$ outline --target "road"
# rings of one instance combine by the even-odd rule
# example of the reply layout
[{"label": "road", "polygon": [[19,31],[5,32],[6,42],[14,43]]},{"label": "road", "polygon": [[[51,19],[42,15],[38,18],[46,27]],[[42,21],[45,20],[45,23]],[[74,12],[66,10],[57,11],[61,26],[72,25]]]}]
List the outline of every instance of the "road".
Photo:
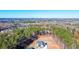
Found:
[{"label": "road", "polygon": [[48,34],[44,35],[38,35],[38,39],[33,42],[30,46],[35,46],[35,45],[37,41],[37,40],[41,40],[42,41],[47,42],[48,48],[49,49],[64,49],[64,44],[60,42],[60,40],[56,37],[53,35]]}]

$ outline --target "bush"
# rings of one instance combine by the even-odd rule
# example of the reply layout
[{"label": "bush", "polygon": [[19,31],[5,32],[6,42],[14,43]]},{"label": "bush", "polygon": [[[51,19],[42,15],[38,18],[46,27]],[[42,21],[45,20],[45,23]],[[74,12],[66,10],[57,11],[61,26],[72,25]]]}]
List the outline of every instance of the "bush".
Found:
[{"label": "bush", "polygon": [[61,40],[62,41],[66,44],[68,48],[72,48],[73,41],[72,37],[73,39],[72,33],[71,33],[67,30],[63,28],[59,27],[54,27],[52,28],[52,32],[54,32]]}]

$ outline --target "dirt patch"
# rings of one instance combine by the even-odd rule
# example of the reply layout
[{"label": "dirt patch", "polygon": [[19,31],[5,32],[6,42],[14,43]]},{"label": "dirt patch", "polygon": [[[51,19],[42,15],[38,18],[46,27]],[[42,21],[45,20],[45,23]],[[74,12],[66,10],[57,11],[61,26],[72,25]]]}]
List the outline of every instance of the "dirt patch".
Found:
[{"label": "dirt patch", "polygon": [[58,39],[53,35],[48,34],[46,35],[38,35],[38,39],[33,42],[30,46],[32,46],[32,47],[36,45],[36,41],[39,40],[46,42],[48,46],[48,49],[59,49],[63,48],[60,44],[56,43],[59,41],[57,41]]}]

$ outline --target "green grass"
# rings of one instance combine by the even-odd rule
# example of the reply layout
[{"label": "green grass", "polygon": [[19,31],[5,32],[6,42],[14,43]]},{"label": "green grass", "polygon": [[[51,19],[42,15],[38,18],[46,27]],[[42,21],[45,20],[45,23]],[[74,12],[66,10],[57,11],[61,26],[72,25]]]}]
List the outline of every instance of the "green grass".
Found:
[{"label": "green grass", "polygon": [[58,36],[61,40],[62,41],[66,44],[68,48],[72,48],[73,41],[72,37],[73,39],[72,33],[71,33],[67,30],[63,28],[59,27],[53,27],[52,31]]},{"label": "green grass", "polygon": [[17,44],[17,42],[21,37],[25,36],[26,37],[30,37],[32,33],[37,31],[44,30],[46,30],[44,28],[36,27],[32,26],[34,27],[25,28],[21,28],[23,29],[17,28],[12,31],[13,32],[4,33],[0,33],[0,48],[8,48],[8,46],[12,46],[11,47]]},{"label": "green grass", "polygon": [[[28,37],[30,37],[32,33],[38,31],[45,30],[45,28],[41,28],[39,25],[39,27],[37,26],[38,27],[33,26],[32,27],[26,28],[21,28],[23,29],[17,28],[12,31],[12,32],[1,34],[0,32],[0,48],[8,48],[8,46],[15,46],[16,45],[18,40],[23,36]],[[51,26],[52,32],[54,32],[61,40],[62,41],[66,44],[68,48],[72,48],[73,41],[72,37],[73,38],[71,33],[67,30],[59,27],[54,27],[52,28]]]}]

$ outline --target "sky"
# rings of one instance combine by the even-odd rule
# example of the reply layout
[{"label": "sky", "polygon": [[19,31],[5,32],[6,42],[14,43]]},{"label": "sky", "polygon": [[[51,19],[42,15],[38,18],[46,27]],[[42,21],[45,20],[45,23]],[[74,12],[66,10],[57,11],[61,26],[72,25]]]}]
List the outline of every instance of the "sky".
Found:
[{"label": "sky", "polygon": [[79,18],[79,10],[0,10],[0,18]]}]

